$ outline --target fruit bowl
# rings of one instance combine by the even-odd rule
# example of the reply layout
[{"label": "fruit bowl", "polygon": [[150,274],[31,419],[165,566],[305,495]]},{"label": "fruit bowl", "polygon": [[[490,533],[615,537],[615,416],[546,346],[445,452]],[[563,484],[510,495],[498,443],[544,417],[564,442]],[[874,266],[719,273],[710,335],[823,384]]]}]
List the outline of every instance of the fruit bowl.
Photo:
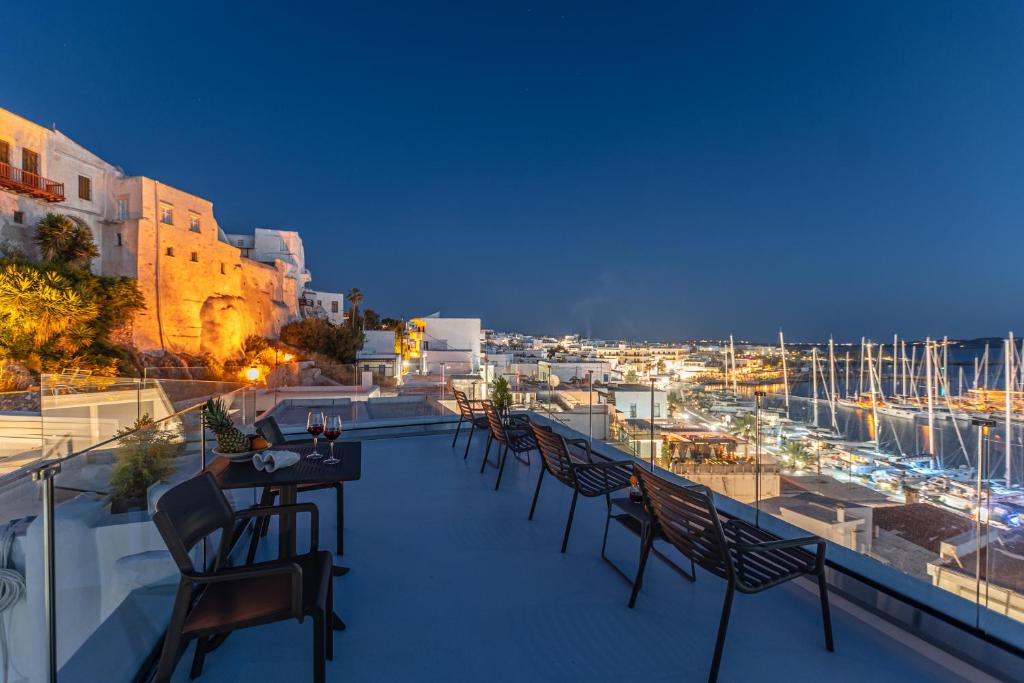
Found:
[{"label": "fruit bowl", "polygon": [[231,462],[235,463],[242,462],[250,462],[253,456],[267,449],[268,448],[261,448],[243,452],[229,453],[222,453],[215,448],[211,450],[214,455],[225,458]]}]

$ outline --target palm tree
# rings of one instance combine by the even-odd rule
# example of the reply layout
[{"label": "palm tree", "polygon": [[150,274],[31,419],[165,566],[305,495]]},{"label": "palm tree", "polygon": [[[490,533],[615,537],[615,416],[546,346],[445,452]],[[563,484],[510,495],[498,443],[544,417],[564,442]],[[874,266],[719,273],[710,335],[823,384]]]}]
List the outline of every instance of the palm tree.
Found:
[{"label": "palm tree", "polygon": [[75,267],[87,268],[92,259],[97,258],[100,254],[94,242],[91,231],[86,223],[77,217],[52,213],[49,213],[37,223],[35,240],[45,261],[59,261]]},{"label": "palm tree", "polygon": [[749,441],[754,434],[756,424],[754,415],[749,414],[740,415],[734,416],[727,430],[732,434],[741,437]]},{"label": "palm tree", "polygon": [[358,288],[351,288],[347,295],[347,298],[350,305],[351,314],[350,315],[350,323],[353,328],[356,326],[358,317],[358,306],[362,303],[364,296]]},{"label": "palm tree", "polygon": [[100,313],[96,304],[86,300],[59,274],[26,266],[8,265],[0,271],[0,320],[13,338],[30,337],[37,346],[69,331],[73,332],[67,344],[78,346],[71,339],[87,344],[90,335],[83,331],[80,326],[93,320]]},{"label": "palm tree", "polygon": [[801,469],[806,466],[812,455],[803,443],[796,441],[788,441],[781,449],[783,460],[792,463],[797,469]]}]

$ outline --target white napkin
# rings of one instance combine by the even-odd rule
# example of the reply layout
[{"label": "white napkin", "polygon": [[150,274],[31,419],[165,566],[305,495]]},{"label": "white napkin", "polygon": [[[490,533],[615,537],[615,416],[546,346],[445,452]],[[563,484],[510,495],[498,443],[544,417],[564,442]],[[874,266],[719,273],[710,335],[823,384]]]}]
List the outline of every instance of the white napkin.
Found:
[{"label": "white napkin", "polygon": [[257,470],[264,471],[271,473],[279,469],[286,468],[294,465],[299,462],[300,458],[299,454],[294,452],[280,450],[278,451],[267,451],[253,455],[252,461],[254,466]]}]

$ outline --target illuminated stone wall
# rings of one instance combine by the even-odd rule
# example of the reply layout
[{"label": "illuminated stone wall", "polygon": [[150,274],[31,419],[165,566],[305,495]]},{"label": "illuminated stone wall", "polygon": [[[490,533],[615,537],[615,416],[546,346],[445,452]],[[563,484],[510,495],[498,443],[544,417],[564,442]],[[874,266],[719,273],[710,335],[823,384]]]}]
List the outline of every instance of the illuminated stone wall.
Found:
[{"label": "illuminated stone wall", "polygon": [[[220,240],[212,202],[145,177],[122,178],[115,194],[129,200],[129,220],[104,227],[103,241],[111,256],[105,260],[105,273],[135,276],[147,303],[146,310],[137,314],[133,331],[134,344],[142,350],[164,349],[175,352],[208,353],[221,358],[236,356],[246,335],[276,336],[283,324],[298,317],[297,280],[289,274],[289,265],[279,261],[269,265],[242,258],[240,250]],[[161,223],[161,208],[172,209],[173,223]],[[199,232],[192,231],[192,218],[198,218]]]}]

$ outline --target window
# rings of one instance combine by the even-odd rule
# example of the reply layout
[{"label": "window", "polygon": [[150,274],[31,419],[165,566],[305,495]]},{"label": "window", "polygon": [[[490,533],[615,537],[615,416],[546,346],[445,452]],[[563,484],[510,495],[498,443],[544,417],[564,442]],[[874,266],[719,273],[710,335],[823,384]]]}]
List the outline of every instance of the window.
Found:
[{"label": "window", "polygon": [[653,417],[656,418],[660,418],[661,416],[661,404],[659,403],[655,403],[653,407]]},{"label": "window", "polygon": [[629,414],[630,418],[634,419],[637,418],[637,404],[633,403],[634,404],[630,404]]},{"label": "window", "polygon": [[78,195],[80,199],[91,201],[92,197],[91,178],[80,175],[78,177]]},{"label": "window", "polygon": [[190,230],[193,232],[198,233],[200,232],[200,215],[190,212],[189,217]]},{"label": "window", "polygon": [[244,245],[244,240],[240,239],[236,240],[236,245],[239,247],[243,247]]},{"label": "window", "polygon": [[173,206],[162,202],[160,204],[160,222],[164,224],[173,225],[174,222],[173,217]]},{"label": "window", "polygon": [[118,232],[120,233],[116,233],[116,245],[119,246],[123,246],[123,244],[122,233]]},{"label": "window", "polygon": [[127,197],[119,197],[117,200],[117,216],[118,220],[127,220],[129,209],[129,201]]},{"label": "window", "polygon": [[22,153],[22,170],[25,172],[37,175],[40,173],[40,156],[35,152],[26,148],[23,148]]},{"label": "window", "polygon": [[0,139],[0,163],[6,164],[10,164],[10,144],[6,141]]},{"label": "window", "polygon": [[339,306],[337,301],[332,301],[331,304],[332,313],[338,313],[339,311]]},{"label": "window", "polygon": [[322,300],[317,299],[317,305],[320,306],[322,306]]},{"label": "window", "polygon": [[198,252],[194,251],[192,251],[190,255],[190,260],[193,262],[198,262],[199,260],[198,256]]},{"label": "window", "polygon": [[174,251],[173,247],[167,247],[165,252],[167,256],[172,257],[174,256]]},{"label": "window", "polygon": [[24,212],[20,211],[14,211],[13,215],[13,219],[15,223],[20,224],[24,224]]},{"label": "window", "polygon": [[222,275],[226,274],[226,270],[225,265],[224,263],[220,263],[220,274]]}]

